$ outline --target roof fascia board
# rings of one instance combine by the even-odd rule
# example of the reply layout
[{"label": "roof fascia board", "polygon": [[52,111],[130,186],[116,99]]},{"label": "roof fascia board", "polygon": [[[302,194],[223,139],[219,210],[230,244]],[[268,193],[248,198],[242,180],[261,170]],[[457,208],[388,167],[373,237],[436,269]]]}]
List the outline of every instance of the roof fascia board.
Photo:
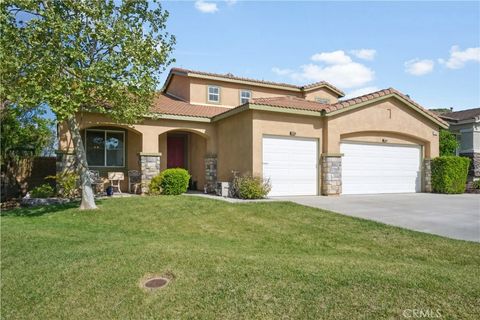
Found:
[{"label": "roof fascia board", "polygon": [[250,105],[250,109],[254,110],[275,112],[299,115],[305,115],[310,116],[321,117],[323,116],[321,111],[303,110],[287,108],[288,107],[280,107],[263,105],[254,104]]},{"label": "roof fascia board", "polygon": [[213,121],[209,118],[205,117],[185,116],[179,115],[175,115],[156,113],[150,113],[150,114],[145,117],[147,117],[153,119],[167,119],[172,120],[187,121],[200,122],[209,123]]},{"label": "roof fascia board", "polygon": [[249,109],[249,105],[247,104],[244,105],[236,108],[234,108],[232,109],[218,115],[217,115],[212,118],[212,122],[218,121],[234,115],[247,110]]},{"label": "roof fascia board", "polygon": [[386,95],[370,100],[359,103],[352,106],[345,107],[341,109],[327,113],[326,114],[327,117],[336,115],[345,112],[357,109],[364,106],[368,105],[372,103],[388,99],[389,98],[394,98],[404,103],[408,106],[443,128],[447,129],[449,124],[445,124],[439,121],[430,115],[424,112],[416,106],[405,99],[401,97],[394,93],[389,93],[391,94]]},{"label": "roof fascia board", "polygon": [[249,85],[260,87],[265,87],[296,92],[300,92],[303,91],[299,88],[285,86],[270,84],[266,84],[252,81],[233,79],[226,78],[207,75],[203,75],[189,72],[187,75],[189,77],[203,79],[219,81],[234,83],[244,84]]},{"label": "roof fascia board", "polygon": [[326,88],[335,93],[340,97],[344,97],[345,95],[344,93],[334,88],[327,84],[322,84],[313,87],[305,88],[304,87],[303,92],[308,92],[316,90],[322,88]]}]

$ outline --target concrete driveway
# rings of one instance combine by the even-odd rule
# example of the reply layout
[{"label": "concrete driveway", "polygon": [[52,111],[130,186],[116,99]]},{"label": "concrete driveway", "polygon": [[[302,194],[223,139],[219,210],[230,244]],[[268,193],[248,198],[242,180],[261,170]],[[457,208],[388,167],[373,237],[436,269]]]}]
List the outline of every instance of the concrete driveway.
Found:
[{"label": "concrete driveway", "polygon": [[414,193],[412,194],[350,195],[344,195],[336,197],[313,196],[295,197],[281,197],[275,198],[289,201],[308,206],[325,209],[347,215],[376,221],[413,230],[434,234],[456,239],[480,242],[480,194],[447,195],[423,193]]}]

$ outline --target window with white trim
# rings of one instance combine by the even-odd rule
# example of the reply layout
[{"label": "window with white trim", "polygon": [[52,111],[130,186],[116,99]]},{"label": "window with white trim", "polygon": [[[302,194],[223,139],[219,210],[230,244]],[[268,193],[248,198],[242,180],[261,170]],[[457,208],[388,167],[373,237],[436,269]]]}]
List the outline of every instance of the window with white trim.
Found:
[{"label": "window with white trim", "polygon": [[208,86],[208,102],[220,103],[220,87],[216,86]]},{"label": "window with white trim", "polygon": [[330,99],[326,98],[319,97],[315,97],[315,101],[319,103],[325,104],[329,104],[330,103]]},{"label": "window with white trim", "polygon": [[104,130],[92,129],[87,129],[85,133],[85,146],[88,165],[94,167],[124,167],[125,151],[125,132],[123,131]]},{"label": "window with white trim", "polygon": [[249,90],[241,90],[240,93],[240,105],[242,105],[249,102],[251,98],[251,91]]}]

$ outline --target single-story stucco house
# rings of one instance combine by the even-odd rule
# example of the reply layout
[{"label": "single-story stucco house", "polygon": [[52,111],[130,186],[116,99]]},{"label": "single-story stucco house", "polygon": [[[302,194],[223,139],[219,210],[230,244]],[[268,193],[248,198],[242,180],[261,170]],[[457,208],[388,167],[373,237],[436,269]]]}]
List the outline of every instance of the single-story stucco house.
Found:
[{"label": "single-story stucco house", "polygon": [[470,177],[476,179],[480,178],[480,108],[474,108],[453,112],[442,113],[440,117],[449,123],[450,127],[449,126],[450,131],[456,135],[459,143],[459,147],[457,151],[458,155],[467,157],[472,160],[469,173]]},{"label": "single-story stucco house", "polygon": [[[160,171],[170,167],[182,167],[189,170],[197,189],[213,191],[217,182],[232,180],[232,171],[270,178],[272,185],[271,196],[292,195],[324,195],[414,192],[430,191],[430,159],[439,155],[439,129],[449,127],[446,122],[397,90],[389,88],[351,99],[339,100],[345,93],[325,81],[302,86],[236,77],[231,74],[218,74],[173,68],[144,121],[129,126],[112,122],[106,115],[85,113],[78,116],[86,149],[89,166],[104,175],[111,171],[127,172],[131,170],[140,170],[144,193],[150,179]],[[64,170],[72,161],[70,136],[66,126],[59,124],[60,148],[57,161],[57,170]]]}]

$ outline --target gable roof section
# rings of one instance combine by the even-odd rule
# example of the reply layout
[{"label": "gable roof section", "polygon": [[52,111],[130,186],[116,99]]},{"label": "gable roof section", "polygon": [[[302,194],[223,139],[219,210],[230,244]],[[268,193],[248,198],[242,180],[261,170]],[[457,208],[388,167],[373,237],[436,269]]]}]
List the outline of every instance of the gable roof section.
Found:
[{"label": "gable roof section", "polygon": [[167,95],[162,93],[157,94],[151,107],[149,111],[155,114],[160,114],[164,115],[177,116],[199,118],[204,118],[208,120],[212,117],[225,111],[225,108],[211,106],[195,105]]},{"label": "gable roof section", "polygon": [[445,128],[448,128],[448,123],[443,120],[433,113],[419,105],[407,96],[392,88],[389,88],[343,101],[333,104],[323,104],[299,98],[293,97],[264,98],[252,99],[250,103],[226,111],[214,117],[214,120],[218,120],[248,109],[272,111],[318,116],[322,115],[329,116],[348,111],[374,102],[384,100],[393,97],[403,102],[432,121]]},{"label": "gable roof section", "polygon": [[172,68],[165,82],[164,87],[166,90],[173,74],[181,75],[191,77],[195,77],[205,79],[209,79],[221,81],[240,83],[263,87],[267,87],[300,92],[306,92],[325,87],[337,94],[340,98],[345,95],[343,91],[327,82],[323,81],[318,82],[302,86],[299,86],[291,84],[276,82],[254,79],[234,76],[233,74],[222,74],[198,71],[180,68]]},{"label": "gable roof section", "polygon": [[472,108],[474,109],[470,109],[453,112],[444,113],[440,115],[439,116],[443,119],[454,122],[469,120],[474,120],[472,119],[480,118],[480,108]]},{"label": "gable roof section", "polygon": [[377,101],[383,100],[388,98],[393,97],[403,102],[418,112],[422,114],[431,120],[439,125],[444,128],[448,128],[448,123],[435,114],[414,101],[408,96],[393,88],[388,88],[364,95],[332,104],[326,109],[326,115],[333,115],[356,108],[361,107],[364,105]]}]

